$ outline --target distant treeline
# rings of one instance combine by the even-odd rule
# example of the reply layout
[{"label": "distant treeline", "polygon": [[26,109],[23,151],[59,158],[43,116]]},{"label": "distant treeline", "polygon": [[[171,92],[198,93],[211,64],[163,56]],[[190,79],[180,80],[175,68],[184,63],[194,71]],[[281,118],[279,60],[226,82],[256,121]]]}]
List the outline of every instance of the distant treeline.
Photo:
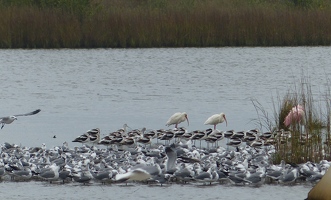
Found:
[{"label": "distant treeline", "polygon": [[127,48],[150,47],[211,47],[234,46],[294,46],[331,45],[331,0],[0,0],[0,48]]}]

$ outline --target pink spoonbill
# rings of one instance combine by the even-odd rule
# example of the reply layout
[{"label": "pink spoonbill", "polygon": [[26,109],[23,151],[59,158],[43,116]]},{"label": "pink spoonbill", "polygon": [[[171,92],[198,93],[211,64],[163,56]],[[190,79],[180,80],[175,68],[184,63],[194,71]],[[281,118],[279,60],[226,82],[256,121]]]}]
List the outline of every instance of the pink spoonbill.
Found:
[{"label": "pink spoonbill", "polygon": [[288,126],[294,123],[297,123],[301,122],[304,117],[305,113],[304,112],[304,108],[300,105],[298,105],[293,107],[285,118],[284,123],[284,124],[287,128]]},{"label": "pink spoonbill", "polygon": [[189,126],[189,122],[188,117],[186,112],[178,112],[174,114],[168,119],[168,120],[166,124],[167,126],[174,125],[175,123],[175,128],[177,128],[178,124],[185,121],[186,119]]},{"label": "pink spoonbill", "polygon": [[225,120],[226,124],[227,127],[227,121],[226,117],[224,113],[219,113],[221,114],[215,114],[210,117],[206,120],[204,124],[207,125],[214,125],[214,130],[216,129],[216,125],[220,123],[223,123]]}]

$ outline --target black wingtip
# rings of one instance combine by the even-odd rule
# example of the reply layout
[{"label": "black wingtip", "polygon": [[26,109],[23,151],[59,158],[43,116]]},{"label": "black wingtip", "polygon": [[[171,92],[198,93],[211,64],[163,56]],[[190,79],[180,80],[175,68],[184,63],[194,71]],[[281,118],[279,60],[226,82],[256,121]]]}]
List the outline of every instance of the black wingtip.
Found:
[{"label": "black wingtip", "polygon": [[36,114],[40,112],[41,110],[42,109],[38,109],[34,111],[33,110],[32,114]]}]

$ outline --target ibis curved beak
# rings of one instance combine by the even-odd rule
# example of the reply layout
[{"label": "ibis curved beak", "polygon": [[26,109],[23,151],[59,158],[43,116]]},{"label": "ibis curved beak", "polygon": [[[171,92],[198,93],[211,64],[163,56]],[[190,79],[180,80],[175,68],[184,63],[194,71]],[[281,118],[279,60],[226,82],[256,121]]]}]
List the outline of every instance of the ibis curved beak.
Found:
[{"label": "ibis curved beak", "polygon": [[226,123],[226,127],[227,125],[227,120],[225,115],[224,114],[224,119]]},{"label": "ibis curved beak", "polygon": [[186,121],[187,119],[188,127],[189,125],[189,120],[187,115],[185,115]]}]

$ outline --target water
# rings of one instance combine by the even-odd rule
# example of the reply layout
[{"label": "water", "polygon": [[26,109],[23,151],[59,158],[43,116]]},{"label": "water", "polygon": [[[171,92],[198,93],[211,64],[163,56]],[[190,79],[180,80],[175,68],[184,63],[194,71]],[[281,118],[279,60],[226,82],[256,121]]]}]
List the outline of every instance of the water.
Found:
[{"label": "water", "polygon": [[[1,107],[1,116],[24,113],[40,108],[41,112],[35,116],[21,117],[12,124],[7,125],[0,131],[1,143],[6,142],[27,146],[40,146],[43,142],[50,148],[61,144],[65,141],[69,142],[70,147],[77,145],[70,142],[75,138],[91,128],[100,128],[102,136],[122,127],[125,122],[132,128],[142,128],[153,129],[166,128],[165,123],[172,114],[179,111],[188,113],[190,123],[189,130],[204,129],[210,126],[202,125],[206,119],[213,114],[223,112],[227,114],[228,126],[222,124],[218,125],[218,129],[225,130],[233,129],[238,131],[256,128],[261,128],[256,122],[257,115],[251,99],[258,100],[269,114],[273,114],[273,99],[283,95],[305,76],[309,77],[315,100],[322,104],[325,100],[327,82],[330,77],[330,47],[289,47],[287,48],[228,48],[128,49],[62,50],[0,50],[1,70],[0,80],[2,84],[0,101]],[[295,189],[295,196],[300,198],[291,197],[291,199],[303,199],[311,187],[298,186],[277,188],[264,186],[258,189],[229,187],[228,190],[240,191],[244,190],[255,191],[271,190],[282,194],[285,200],[291,191]],[[86,191],[98,191],[95,198],[102,198],[105,192],[117,186],[95,187],[83,187],[83,193],[76,193],[74,187],[55,186],[55,192],[63,189],[74,198],[86,196]],[[29,183],[29,187],[21,183],[16,183],[23,187],[21,197],[32,188],[48,187],[40,183]],[[17,187],[12,183],[1,183],[4,190]],[[122,188],[123,193],[136,190],[135,188]],[[186,192],[190,193],[197,188],[185,187]],[[47,196],[50,193],[37,190],[33,191]],[[206,187],[201,191],[208,193]],[[140,186],[149,191],[147,186]]]},{"label": "water", "polygon": [[[256,188],[252,187],[215,185],[210,186],[194,185],[176,185],[178,184],[163,186],[151,186],[138,184],[136,185],[102,185],[98,184],[88,185],[84,185],[73,183],[63,185],[61,184],[51,184],[43,182],[30,182],[26,183],[18,182],[2,182],[0,185],[0,196],[9,199],[20,199],[24,200],[35,199],[112,199],[144,200],[149,199],[167,200],[172,199],[199,199],[212,200],[217,199],[248,200],[278,199],[287,200],[302,200],[306,198],[311,186],[307,185],[284,186],[270,185],[266,185]],[[12,191],[14,187],[16,191]]]},{"label": "water", "polygon": [[103,135],[120,128],[126,123],[132,128],[142,128],[153,129],[166,128],[165,123],[172,114],[179,111],[187,111],[190,122],[189,130],[204,129],[209,126],[202,125],[206,119],[213,114],[223,112],[227,114],[228,126],[222,124],[217,127],[222,130],[246,130],[258,127],[256,122],[257,114],[251,100],[256,98],[272,116],[273,106],[272,99],[276,99],[278,94],[283,94],[304,76],[309,76],[316,101],[325,101],[325,85],[331,73],[328,69],[331,63],[330,56],[331,52],[329,47],[291,47],[289,48],[223,48],[137,49],[60,50],[0,50],[1,70],[0,80],[2,84],[0,101],[1,105],[1,116],[24,113],[40,108],[43,112],[31,117],[21,117],[12,124],[6,126],[0,131],[2,141],[29,146],[39,146],[43,143],[50,147],[61,144],[65,141],[70,142],[77,136],[92,128],[100,128]]}]

